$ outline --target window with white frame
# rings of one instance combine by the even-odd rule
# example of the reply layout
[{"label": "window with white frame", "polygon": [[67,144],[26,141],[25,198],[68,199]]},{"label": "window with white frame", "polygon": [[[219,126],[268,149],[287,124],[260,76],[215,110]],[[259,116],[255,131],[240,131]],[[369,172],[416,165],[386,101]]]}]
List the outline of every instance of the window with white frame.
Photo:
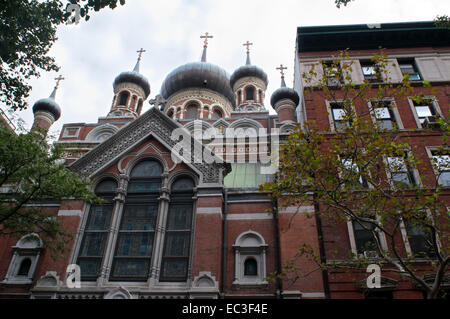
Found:
[{"label": "window with white frame", "polygon": [[369,82],[382,82],[382,78],[378,68],[374,62],[372,61],[360,61],[362,72],[365,80]]},{"label": "window with white frame", "polygon": [[3,284],[31,284],[33,281],[35,271],[41,254],[43,250],[43,243],[40,237],[36,234],[30,234],[21,238],[13,248],[14,252]]},{"label": "window with white frame", "polygon": [[393,184],[393,186],[398,187],[409,187],[417,185],[417,182],[414,173],[413,169],[408,162],[406,154],[405,156],[395,156],[387,157],[388,168],[390,175],[390,179]]},{"label": "window with white frame", "polygon": [[438,117],[440,116],[436,103],[433,98],[428,98],[426,99],[417,100],[413,99],[412,102],[414,109],[415,115],[417,119],[419,127],[424,127],[430,123],[435,123]]},{"label": "window with white frame", "polygon": [[345,154],[340,156],[341,161],[343,170],[341,173],[343,179],[348,179],[346,180],[352,181],[356,178],[357,178],[361,188],[368,188],[369,186],[367,181],[362,175],[358,166],[352,157],[346,156]]},{"label": "window with white frame", "polygon": [[343,132],[347,126],[348,127],[351,123],[351,121],[349,118],[348,120],[349,114],[346,114],[343,103],[331,103],[330,105],[332,118],[334,126],[335,131],[338,132]]},{"label": "window with white frame", "polygon": [[373,113],[379,128],[383,130],[393,130],[394,128],[398,128],[398,125],[395,113],[394,114],[393,103],[390,101],[376,101],[372,102],[373,108]]},{"label": "window with white frame", "polygon": [[431,230],[424,227],[422,223],[415,223],[404,220],[406,230],[407,238],[411,252],[415,257],[420,258],[432,258],[436,256],[433,247]]},{"label": "window with white frame", "polygon": [[262,236],[254,231],[249,231],[240,235],[233,246],[235,254],[235,277],[233,283],[234,286],[241,286],[264,287],[268,285],[268,283],[265,279],[266,275],[266,254],[267,246]]},{"label": "window with white frame", "polygon": [[432,150],[434,151],[431,151],[432,157],[432,161],[433,167],[437,175],[439,183],[443,186],[446,187],[450,187],[450,150],[440,151],[436,150]]},{"label": "window with white frame", "polygon": [[[367,258],[377,257],[378,255],[377,250],[378,252],[376,240],[374,236],[373,231],[375,227],[372,223],[360,221],[353,220],[353,227],[356,249],[358,255],[362,255]],[[376,233],[378,241],[380,239],[378,233]]]}]

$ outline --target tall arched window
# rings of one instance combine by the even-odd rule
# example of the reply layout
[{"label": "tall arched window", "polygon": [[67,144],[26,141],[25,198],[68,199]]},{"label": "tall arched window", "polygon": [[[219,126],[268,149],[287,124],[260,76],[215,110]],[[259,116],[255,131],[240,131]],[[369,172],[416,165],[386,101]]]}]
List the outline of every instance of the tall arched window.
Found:
[{"label": "tall arched window", "polygon": [[100,205],[91,205],[78,257],[77,263],[81,269],[81,277],[83,281],[95,281],[99,275],[104,253],[105,245],[107,241],[113,208],[113,198],[114,198],[117,186],[117,181],[110,179],[106,179],[99,183],[95,189],[96,195],[106,201]]},{"label": "tall arched window", "polygon": [[259,97],[259,101],[258,102],[262,104],[263,102],[262,92],[260,89],[258,92]]},{"label": "tall arched window", "polygon": [[192,179],[187,177],[183,177],[175,181],[171,188],[171,199],[168,213],[164,246],[161,268],[160,281],[182,282],[187,280],[191,238],[191,233],[193,213],[193,207],[194,183]]},{"label": "tall arched window", "polygon": [[172,109],[168,111],[167,116],[171,118],[173,118],[174,114],[174,113],[173,109]]},{"label": "tall arched window", "polygon": [[218,119],[223,117],[222,113],[219,109],[215,108],[217,109],[214,109],[212,117],[214,119]]},{"label": "tall arched window", "polygon": [[240,105],[241,103],[241,96],[242,92],[240,89],[237,93],[238,99],[237,104]]},{"label": "tall arched window", "polygon": [[119,102],[119,106],[127,106],[127,104],[129,97],[130,94],[127,92],[125,91],[121,93],[120,96]]},{"label": "tall arched window", "polygon": [[186,119],[197,119],[198,111],[198,106],[195,104],[191,104],[187,106],[186,111]]},{"label": "tall arched window", "polygon": [[140,98],[138,104],[137,108],[136,113],[139,114],[141,113],[143,104],[143,100],[141,99]]},{"label": "tall arched window", "polygon": [[246,88],[246,100],[254,100],[255,98],[255,90],[252,86]]},{"label": "tall arched window", "polygon": [[123,210],[111,273],[111,280],[120,281],[145,281],[148,279],[150,266],[152,255],[155,230],[159,204],[158,199],[160,195],[163,168],[159,162],[152,160],[146,160],[137,164],[131,171],[127,194]]}]

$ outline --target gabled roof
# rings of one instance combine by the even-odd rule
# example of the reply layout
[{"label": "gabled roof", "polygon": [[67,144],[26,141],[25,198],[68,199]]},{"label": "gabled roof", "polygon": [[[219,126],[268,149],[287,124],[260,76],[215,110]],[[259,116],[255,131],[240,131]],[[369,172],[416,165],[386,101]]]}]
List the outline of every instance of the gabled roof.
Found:
[{"label": "gabled roof", "polygon": [[[171,139],[172,131],[178,128],[184,128],[178,123],[174,121],[155,107],[153,107],[134,121],[124,127],[111,137],[96,147],[72,164],[70,168],[78,173],[85,174],[91,177],[101,172],[123,156],[132,150],[150,136],[154,137],[171,151],[178,142]],[[194,154],[191,154],[191,159],[187,165],[200,174],[200,180],[202,184],[215,184],[222,183],[222,177],[231,172],[231,165],[226,163],[221,163],[222,159],[214,155],[214,159],[213,163],[209,164],[204,161],[197,163],[194,160]],[[186,131],[191,141],[192,145],[196,145],[194,149],[198,147],[204,152],[205,146],[195,139]]]}]

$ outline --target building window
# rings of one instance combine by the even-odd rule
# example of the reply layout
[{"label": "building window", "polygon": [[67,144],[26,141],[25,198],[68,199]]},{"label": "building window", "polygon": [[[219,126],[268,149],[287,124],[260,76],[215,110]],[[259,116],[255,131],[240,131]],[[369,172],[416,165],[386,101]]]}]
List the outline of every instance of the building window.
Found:
[{"label": "building window", "polygon": [[258,163],[231,163],[232,171],[226,176],[224,180],[224,184],[226,188],[243,189],[259,189],[259,185],[272,181],[272,178],[270,174],[261,174],[262,165]]},{"label": "building window", "polygon": [[214,119],[218,119],[223,117],[222,112],[220,110],[216,109],[214,109],[212,117]]},{"label": "building window", "polygon": [[350,116],[346,115],[346,113],[344,107],[341,103],[331,103],[330,107],[331,107],[332,118],[333,120],[335,131],[340,132],[344,132],[345,128],[350,126],[352,121],[347,118]]},{"label": "building window", "polygon": [[79,136],[80,128],[78,127],[67,127],[69,128],[65,128],[64,131],[63,138],[75,138]]},{"label": "building window", "polygon": [[401,71],[404,76],[407,75],[409,76],[409,80],[414,81],[420,81],[421,77],[419,73],[415,64],[414,60],[410,60],[400,60],[398,61]]},{"label": "building window", "polygon": [[242,91],[240,90],[237,92],[238,102],[237,104],[240,105],[241,103],[241,99]]},{"label": "building window", "polygon": [[197,119],[198,111],[198,106],[195,104],[191,104],[187,106],[186,111],[186,119],[190,119],[192,120]]},{"label": "building window", "polygon": [[432,151],[432,163],[435,171],[438,177],[439,184],[445,187],[450,187],[450,151],[446,151],[442,152],[438,151]]},{"label": "building window", "polygon": [[339,62],[335,63],[331,61],[329,61],[324,63],[324,72],[328,86],[336,86],[340,85],[343,81],[342,78],[343,80],[342,72],[340,67]]},{"label": "building window", "polygon": [[26,284],[32,284],[34,275],[43,247],[43,243],[40,237],[36,234],[30,234],[21,238],[13,248],[14,253],[4,280],[2,283],[9,284],[15,284],[19,285]]},{"label": "building window", "polygon": [[141,113],[143,104],[143,100],[141,99],[139,99],[139,100],[136,112],[138,115]]},{"label": "building window", "polygon": [[411,253],[415,256],[419,258],[424,258],[428,257],[432,258],[435,257],[435,253],[433,249],[432,244],[431,232],[423,227],[419,224],[415,224],[405,221],[406,232],[407,234],[409,245],[411,249]]},{"label": "building window", "polygon": [[125,200],[119,232],[117,240],[111,274],[111,281],[146,281],[148,278],[153,249],[153,243],[159,207],[159,203],[158,199],[160,195],[162,170],[162,166],[157,161],[147,160],[141,162],[135,166],[131,172],[127,195]]},{"label": "building window", "polygon": [[113,209],[113,200],[117,187],[117,182],[114,180],[108,179],[99,183],[95,190],[96,195],[106,201],[100,205],[91,205],[78,257],[77,263],[81,269],[81,277],[83,281],[94,281],[99,277],[106,243],[107,242]]},{"label": "building window", "polygon": [[[359,221],[353,221],[353,228],[357,253],[367,258],[377,257],[378,255],[377,250],[378,252],[376,241],[373,232],[372,232],[375,226],[371,223]],[[379,240],[379,236],[377,239]]]},{"label": "building window", "polygon": [[234,245],[232,246],[235,253],[235,278],[233,282],[233,286],[238,287],[251,287],[255,288],[260,287],[267,287],[268,283],[265,278],[266,276],[266,254],[267,246],[262,236],[256,232],[248,231],[238,236]]},{"label": "building window", "polygon": [[165,238],[162,260],[161,269],[160,281],[182,282],[187,280],[188,272],[193,212],[194,181],[189,178],[181,178],[173,183],[171,190],[171,197],[167,219]]},{"label": "building window", "polygon": [[127,92],[122,92],[120,95],[119,102],[119,106],[127,106],[128,101],[130,94]]},{"label": "building window", "polygon": [[258,266],[256,260],[253,258],[249,258],[245,261],[244,268],[244,275],[247,276],[257,276],[258,272]]},{"label": "building window", "polygon": [[384,101],[380,102],[373,102],[375,103],[374,108],[374,115],[379,128],[383,130],[393,130],[394,128],[398,128],[398,126],[391,101]]},{"label": "building window", "polygon": [[[354,184],[359,187],[366,188],[370,187],[369,186],[367,180],[360,174],[360,170],[359,168],[352,158],[349,158],[344,155],[345,156],[341,156],[341,159],[343,171],[341,173],[344,180],[350,181],[350,184]],[[355,182],[358,181],[359,185]]]},{"label": "building window", "polygon": [[174,113],[173,109],[172,109],[168,111],[167,116],[173,119]]},{"label": "building window", "polygon": [[255,89],[252,87],[247,87],[245,91],[246,93],[246,100],[254,100],[255,98]]},{"label": "building window", "polygon": [[390,174],[390,178],[394,186],[399,187],[408,187],[413,186],[417,184],[414,175],[413,170],[407,162],[407,156],[393,156],[387,158],[387,161]]},{"label": "building window", "polygon": [[382,78],[378,68],[374,62],[370,61],[361,61],[361,66],[363,75],[365,80],[369,82],[382,82]]},{"label": "building window", "polygon": [[417,117],[420,124],[420,126],[425,127],[427,124],[436,122],[436,116],[439,116],[439,113],[438,113],[435,105],[433,100],[431,99],[424,99],[420,101],[413,100],[414,109]]}]

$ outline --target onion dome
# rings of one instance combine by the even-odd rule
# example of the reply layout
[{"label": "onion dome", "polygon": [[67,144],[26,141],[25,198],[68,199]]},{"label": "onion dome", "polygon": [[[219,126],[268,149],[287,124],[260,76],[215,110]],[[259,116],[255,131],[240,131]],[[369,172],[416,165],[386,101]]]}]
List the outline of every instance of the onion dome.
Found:
[{"label": "onion dome", "polygon": [[236,70],[233,73],[230,80],[230,84],[233,89],[235,83],[240,79],[246,77],[255,77],[261,79],[265,84],[267,88],[268,82],[267,74],[260,68],[254,65],[251,65],[250,59],[249,52],[247,52],[247,58],[246,65],[240,67]]},{"label": "onion dome", "polygon": [[274,91],[272,95],[270,100],[272,107],[276,107],[274,106],[280,101],[284,99],[288,99],[292,101],[296,104],[297,106],[300,100],[298,93],[294,90],[294,89],[286,87],[286,84],[284,78],[283,67],[281,64],[281,75],[282,73],[281,82],[281,87]]},{"label": "onion dome", "polygon": [[122,83],[133,83],[137,85],[142,88],[145,94],[145,100],[150,94],[150,85],[148,80],[146,77],[139,73],[139,70],[141,57],[140,56],[133,71],[128,71],[120,73],[115,79],[113,85],[113,86],[115,90],[116,86]]},{"label": "onion dome", "polygon": [[55,99],[57,88],[58,90],[59,82],[64,78],[60,77],[50,97],[41,99],[36,102],[33,106],[33,113],[35,114],[38,112],[45,112],[50,113],[54,118],[56,122],[60,117],[61,115],[61,110],[60,106],[56,103]]},{"label": "onion dome", "polygon": [[160,93],[164,99],[168,100],[170,96],[182,90],[191,88],[208,89],[220,94],[226,98],[230,102],[233,107],[235,107],[235,97],[230,84],[230,76],[226,71],[217,65],[206,62],[206,55],[207,43],[206,40],[201,60],[201,62],[194,62],[183,65],[177,68],[167,75],[161,87]]}]

